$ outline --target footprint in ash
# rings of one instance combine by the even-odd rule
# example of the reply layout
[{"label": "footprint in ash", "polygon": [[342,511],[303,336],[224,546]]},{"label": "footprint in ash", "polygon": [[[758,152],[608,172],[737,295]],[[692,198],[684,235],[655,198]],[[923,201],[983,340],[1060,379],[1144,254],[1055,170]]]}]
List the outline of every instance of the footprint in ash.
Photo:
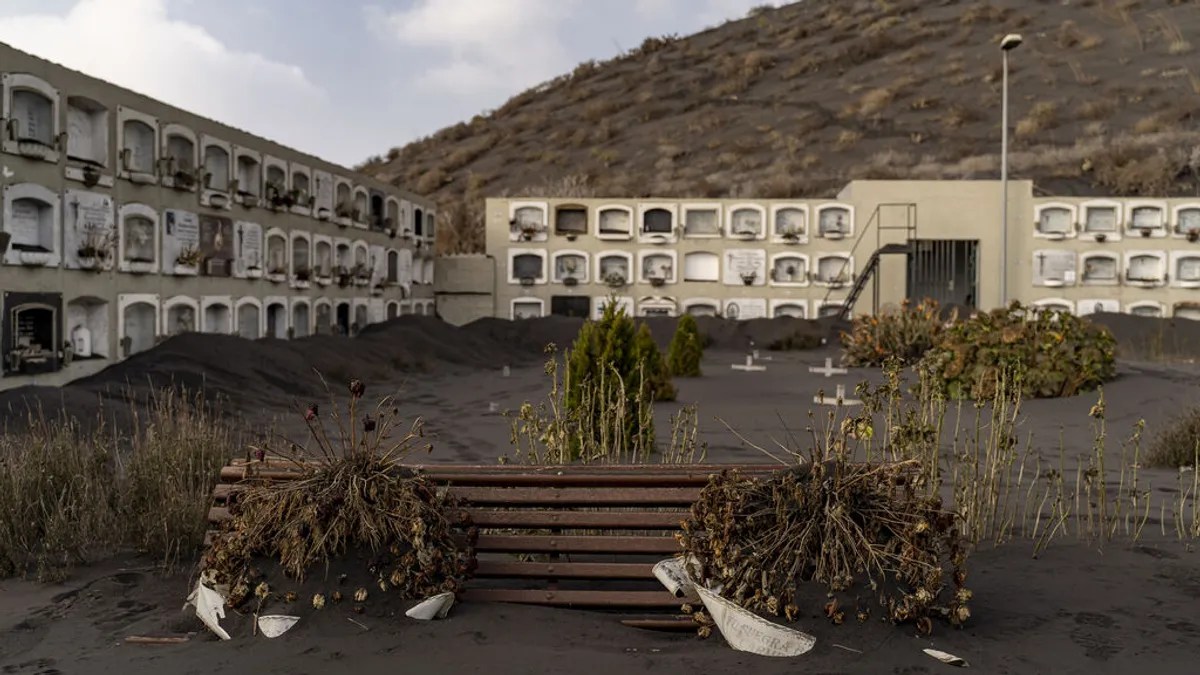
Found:
[{"label": "footprint in ash", "polygon": [[1107,661],[1124,650],[1115,621],[1109,615],[1087,612],[1075,613],[1075,625],[1070,634],[1071,640],[1077,645],[1084,649],[1085,655],[1090,658],[1102,661]]}]

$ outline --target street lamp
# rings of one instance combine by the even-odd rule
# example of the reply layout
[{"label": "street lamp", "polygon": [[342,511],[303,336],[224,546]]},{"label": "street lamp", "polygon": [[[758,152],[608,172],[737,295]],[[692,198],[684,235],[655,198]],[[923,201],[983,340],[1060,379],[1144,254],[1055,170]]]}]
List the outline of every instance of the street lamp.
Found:
[{"label": "street lamp", "polygon": [[1002,38],[1000,45],[1002,53],[1002,139],[1001,162],[1002,204],[1002,237],[1000,266],[1001,306],[1005,307],[1008,303],[1007,283],[1008,221],[1008,191],[1007,187],[1008,169],[1008,53],[1022,44],[1023,38],[1018,34],[1008,34]]}]

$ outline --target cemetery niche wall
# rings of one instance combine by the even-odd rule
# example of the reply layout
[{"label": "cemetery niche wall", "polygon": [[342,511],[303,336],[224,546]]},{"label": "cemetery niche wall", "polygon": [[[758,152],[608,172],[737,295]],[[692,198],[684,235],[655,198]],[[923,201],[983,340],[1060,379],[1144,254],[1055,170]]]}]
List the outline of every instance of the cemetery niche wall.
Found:
[{"label": "cemetery niche wall", "polygon": [[0,329],[3,336],[3,366],[5,375],[34,375],[58,371],[69,356],[64,351],[69,352],[74,348],[64,343],[62,335],[62,315],[63,305],[61,293],[32,293],[5,291],[3,295],[3,320]]}]

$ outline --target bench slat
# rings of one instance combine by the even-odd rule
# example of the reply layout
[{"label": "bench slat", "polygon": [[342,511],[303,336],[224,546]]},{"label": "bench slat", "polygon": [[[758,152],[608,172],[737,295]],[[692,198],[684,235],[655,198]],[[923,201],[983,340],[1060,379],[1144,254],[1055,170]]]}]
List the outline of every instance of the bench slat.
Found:
[{"label": "bench slat", "polygon": [[581,487],[555,488],[542,488],[522,487],[512,488],[490,487],[451,487],[451,494],[473,504],[497,504],[518,506],[545,505],[599,506],[608,505],[642,506],[655,505],[670,505],[689,506],[698,500],[701,491],[699,487],[625,488],[585,488]]},{"label": "bench slat", "polygon": [[598,563],[576,562],[515,562],[492,560],[480,560],[475,573],[475,577],[503,577],[581,579],[642,579],[653,580],[653,563]]},{"label": "bench slat", "polygon": [[523,553],[553,553],[672,554],[680,551],[680,545],[673,536],[622,536],[602,535],[594,536],[572,535],[564,536],[542,535],[514,535],[480,534],[476,543],[477,551]]},{"label": "bench slat", "polygon": [[546,528],[640,529],[678,529],[689,513],[683,509],[663,512],[651,511],[579,511],[557,510],[499,510],[466,508],[471,524],[481,527]]},{"label": "bench slat", "polygon": [[463,600],[469,602],[498,602],[572,607],[615,608],[677,608],[681,606],[681,601],[665,591],[613,591],[478,589],[467,588],[462,595]]}]

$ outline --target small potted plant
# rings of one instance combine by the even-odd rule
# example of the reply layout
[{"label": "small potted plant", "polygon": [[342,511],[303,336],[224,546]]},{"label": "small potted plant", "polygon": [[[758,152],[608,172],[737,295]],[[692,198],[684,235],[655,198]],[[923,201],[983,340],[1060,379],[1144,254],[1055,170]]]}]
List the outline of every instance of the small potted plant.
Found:
[{"label": "small potted plant", "polygon": [[615,288],[626,286],[626,278],[623,273],[616,271],[610,271],[604,275],[604,281],[607,286]]},{"label": "small potted plant", "polygon": [[193,244],[189,244],[184,246],[176,257],[174,273],[177,275],[193,276],[197,274],[199,266],[203,257],[201,252],[197,246]]},{"label": "small potted plant", "polygon": [[300,266],[295,270],[294,277],[297,282],[307,284],[311,279],[311,270],[306,266]]},{"label": "small potted plant", "polygon": [[1095,241],[1101,243],[1105,242],[1107,239],[1107,233],[1096,233],[1094,236]]},{"label": "small potted plant", "polygon": [[82,176],[84,185],[88,187],[93,187],[98,184],[101,176],[99,169],[95,166],[91,164],[86,164],[82,170]]},{"label": "small potted plant", "polygon": [[740,276],[745,286],[750,286],[754,284],[757,278],[757,271],[751,271],[749,272],[742,272]]},{"label": "small potted plant", "polygon": [[564,277],[562,281],[564,285],[569,287],[573,287],[578,285],[579,281],[574,275]]},{"label": "small potted plant", "polygon": [[1186,233],[1186,237],[1187,241],[1191,242],[1195,242],[1200,240],[1200,229],[1194,228],[1189,228]]},{"label": "small potted plant", "polygon": [[797,228],[788,225],[780,234],[780,236],[786,243],[793,244],[798,243],[801,237],[801,231]]},{"label": "small potted plant", "polygon": [[787,281],[791,282],[795,280],[795,276],[797,272],[797,267],[794,263],[790,263],[785,266],[785,272],[787,276]]}]

